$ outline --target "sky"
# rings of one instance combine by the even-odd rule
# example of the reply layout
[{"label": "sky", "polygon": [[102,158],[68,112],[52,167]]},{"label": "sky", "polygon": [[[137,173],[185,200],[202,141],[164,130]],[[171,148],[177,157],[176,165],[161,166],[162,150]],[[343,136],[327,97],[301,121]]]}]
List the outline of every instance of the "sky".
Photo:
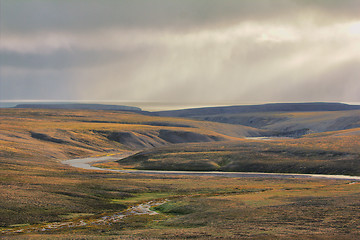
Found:
[{"label": "sky", "polygon": [[139,103],[162,103],[184,105],[216,105],[276,102],[303,102],[318,101],[341,102],[360,102],[360,0],[170,0],[50,0],[0,0],[0,101],[77,101]]}]

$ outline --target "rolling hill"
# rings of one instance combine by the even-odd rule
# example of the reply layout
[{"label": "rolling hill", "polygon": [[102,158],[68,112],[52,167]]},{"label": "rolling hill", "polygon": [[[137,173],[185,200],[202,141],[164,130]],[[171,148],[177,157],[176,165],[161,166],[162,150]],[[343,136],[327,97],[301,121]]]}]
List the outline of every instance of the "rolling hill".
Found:
[{"label": "rolling hill", "polygon": [[360,105],[352,105],[341,103],[333,103],[311,102],[309,103],[273,103],[258,105],[245,105],[233,106],[213,107],[199,108],[187,109],[168,111],[161,111],[153,113],[159,116],[184,117],[190,117],[210,115],[229,114],[251,113],[266,112],[306,112],[329,111],[339,111],[356,110],[360,110]]},{"label": "rolling hill", "polygon": [[75,156],[84,155],[90,155],[95,153],[150,148],[169,144],[193,142],[205,142],[229,140],[235,140],[240,137],[253,136],[261,136],[264,131],[244,126],[201,121],[180,119],[164,117],[146,116],[133,112],[82,110],[31,109],[2,109],[0,117],[1,122],[0,131],[0,149],[3,156],[11,157],[16,156],[50,156],[57,159],[64,159]]},{"label": "rolling hill", "polygon": [[339,103],[277,103],[275,104],[270,104],[246,106],[234,106],[178,110],[174,111],[156,112],[160,116],[169,116],[184,117],[194,119],[247,126],[268,131],[271,136],[279,136],[298,137],[307,134],[356,128],[360,127],[360,105],[350,105]]},{"label": "rolling hill", "polygon": [[61,104],[59,103],[57,104],[19,104],[14,107],[15,108],[21,108],[42,109],[67,109],[72,110],[70,109],[89,110],[103,110],[122,111],[142,111],[141,108],[128,106],[120,105],[115,105],[95,104],[71,103],[66,103]]}]

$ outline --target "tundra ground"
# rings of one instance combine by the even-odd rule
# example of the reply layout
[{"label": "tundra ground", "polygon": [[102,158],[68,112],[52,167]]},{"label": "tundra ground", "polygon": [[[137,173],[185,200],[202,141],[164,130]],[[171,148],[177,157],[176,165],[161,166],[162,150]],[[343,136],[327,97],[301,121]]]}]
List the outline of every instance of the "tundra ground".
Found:
[{"label": "tundra ground", "polygon": [[[211,160],[221,167],[221,162],[216,162],[219,156],[231,157],[256,154],[255,148],[261,150],[258,156],[263,165],[266,159],[273,168],[272,162],[281,156],[280,163],[293,161],[303,163],[308,156],[308,162],[337,162],[355,161],[359,153],[357,134],[346,132],[323,133],[298,139],[267,142],[247,140],[242,137],[261,135],[261,130],[234,125],[170,118],[144,116],[131,113],[102,111],[16,110],[1,110],[0,205],[0,216],[1,234],[4,239],[150,239],[222,238],[227,239],[355,239],[360,238],[360,186],[357,182],[334,180],[279,179],[263,178],[238,178],[135,175],[77,169],[61,164],[61,160],[77,157],[111,154],[144,148],[150,159],[165,161],[171,157],[196,161],[200,158]],[[94,225],[88,224],[70,228],[56,228],[44,231],[44,227],[52,223],[89,222],[126,211],[131,207],[154,200],[167,202],[154,208],[159,214],[130,215],[119,222]],[[353,175],[358,175],[355,167]],[[196,139],[192,144],[188,140]]]}]

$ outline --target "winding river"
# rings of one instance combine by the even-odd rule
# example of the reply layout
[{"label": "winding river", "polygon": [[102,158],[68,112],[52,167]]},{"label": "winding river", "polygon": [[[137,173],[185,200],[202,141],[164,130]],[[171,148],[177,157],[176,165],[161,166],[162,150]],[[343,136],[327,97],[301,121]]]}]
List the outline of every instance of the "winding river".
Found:
[{"label": "winding river", "polygon": [[210,176],[225,177],[238,178],[251,177],[274,178],[285,178],[289,179],[298,178],[318,179],[341,180],[345,180],[360,181],[360,176],[335,175],[315,174],[304,174],[282,173],[272,173],[250,172],[229,172],[207,171],[170,171],[148,170],[121,170],[101,168],[96,167],[92,166],[92,164],[111,161],[120,160],[133,155],[139,153],[139,151],[132,151],[134,152],[129,152],[104,156],[81,158],[62,161],[63,164],[69,165],[73,167],[85,169],[89,170],[106,171],[133,174],[147,174],[170,175],[177,175],[200,176]]}]

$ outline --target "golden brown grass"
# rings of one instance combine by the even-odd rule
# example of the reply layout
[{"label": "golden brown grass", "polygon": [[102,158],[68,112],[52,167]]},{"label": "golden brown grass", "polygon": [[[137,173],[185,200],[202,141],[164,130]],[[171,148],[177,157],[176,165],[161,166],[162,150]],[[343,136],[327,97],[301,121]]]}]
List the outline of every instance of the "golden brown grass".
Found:
[{"label": "golden brown grass", "polygon": [[[109,172],[101,172],[76,169],[60,164],[59,159],[102,154],[118,151],[127,151],[129,147],[108,139],[97,131],[118,131],[119,129],[139,133],[149,133],[163,129],[171,129],[193,131],[204,134],[224,136],[225,131],[242,131],[239,127],[213,123],[203,123],[191,120],[151,117],[129,113],[98,111],[76,111],[1,109],[0,141],[0,221],[1,229],[21,229],[24,225],[39,227],[46,222],[67,221],[72,218],[93,218],[120,211],[134,204],[154,199],[169,199],[169,205],[164,212],[154,217],[142,215],[129,218],[118,224],[58,230],[40,233],[1,235],[6,239],[182,239],[190,238],[209,239],[221,238],[232,239],[358,239],[360,232],[360,188],[359,183],[343,181],[257,178],[234,178],[120,174]],[[159,148],[168,157],[189,158],[202,154],[208,159],[229,154],[247,146],[249,155],[253,151],[286,149],[329,150],[359,154],[358,135],[349,136],[329,136],[267,142],[262,142],[251,140],[240,140],[236,142],[222,142],[183,144]],[[66,144],[32,138],[30,132],[42,133],[55,139],[66,140]],[[186,126],[160,126],[153,123],[160,121]]]},{"label": "golden brown grass", "polygon": [[[99,152],[111,152],[124,150],[128,150],[129,146],[120,143],[115,141],[109,141],[106,135],[115,132],[131,132],[136,136],[157,138],[159,130],[183,131],[212,136],[227,139],[237,139],[236,137],[243,136],[250,128],[225,124],[211,123],[190,120],[170,118],[145,116],[139,114],[124,112],[65,110],[61,111],[55,110],[8,109],[1,109],[0,119],[1,123],[0,128],[0,150],[3,156],[9,157],[30,156],[51,156],[58,159],[65,159],[74,156],[79,156],[92,155]],[[46,141],[33,137],[31,133],[47,137]],[[224,134],[230,133],[229,137]]]},{"label": "golden brown grass", "polygon": [[278,239],[329,239],[333,238],[350,239],[358,237],[360,233],[358,227],[359,219],[360,189],[359,184],[351,184],[347,181],[325,181],[256,179],[233,179],[209,177],[166,177],[166,180],[160,177],[147,178],[146,176],[130,179],[125,176],[120,175],[111,177],[113,182],[131,185],[134,190],[142,187],[154,190],[158,188],[163,194],[158,192],[138,193],[132,197],[124,198],[123,202],[128,201],[133,202],[165,197],[169,199],[171,204],[177,206],[176,211],[171,210],[155,218],[140,216],[125,220],[121,223],[110,226],[62,230],[61,236],[57,231],[50,235],[33,235],[33,237],[55,239],[69,236],[73,239],[90,238],[108,239],[131,238],[142,239],[146,238],[159,239],[213,238]]}]

